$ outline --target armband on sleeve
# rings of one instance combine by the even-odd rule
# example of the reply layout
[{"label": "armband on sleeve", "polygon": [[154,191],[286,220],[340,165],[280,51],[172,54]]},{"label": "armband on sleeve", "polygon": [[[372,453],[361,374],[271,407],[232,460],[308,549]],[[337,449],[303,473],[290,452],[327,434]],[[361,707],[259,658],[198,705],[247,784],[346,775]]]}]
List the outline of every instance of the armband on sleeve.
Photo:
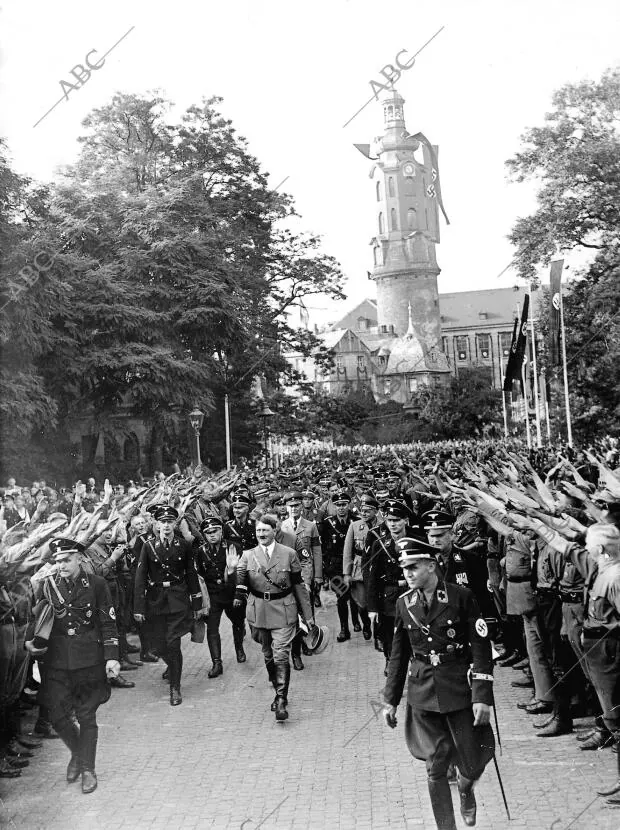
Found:
[{"label": "armband on sleeve", "polygon": [[302,576],[301,571],[291,571],[290,576],[291,580],[291,584],[294,586],[302,583]]},{"label": "armband on sleeve", "polygon": [[489,674],[477,672],[472,672],[472,680],[483,680],[493,682],[494,679],[492,674]]},{"label": "armband on sleeve", "polygon": [[248,592],[248,587],[242,584],[237,584],[235,591],[235,599],[245,601],[247,600]]}]

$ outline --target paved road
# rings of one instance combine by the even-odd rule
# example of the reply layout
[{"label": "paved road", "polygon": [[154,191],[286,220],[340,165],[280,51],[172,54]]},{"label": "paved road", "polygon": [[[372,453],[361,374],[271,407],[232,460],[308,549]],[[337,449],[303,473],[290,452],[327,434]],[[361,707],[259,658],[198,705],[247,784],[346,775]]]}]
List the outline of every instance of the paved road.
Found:
[{"label": "paved road", "polygon": [[[234,661],[229,622],[224,620],[225,674],[214,681],[206,678],[210,663],[206,646],[184,642],[185,663],[182,707],[170,708],[161,664],[147,665],[127,675],[138,682],[135,690],[115,690],[111,701],[100,709],[99,789],[92,795],[82,795],[78,784],[68,785],[63,780],[69,755],[59,741],[47,741],[18,781],[0,780],[0,825],[21,830],[225,830],[274,830],[368,830],[434,828],[426,789],[424,765],[408,756],[401,725],[393,731],[383,726],[375,705],[384,682],[382,659],[358,633],[346,644],[331,644],[322,656],[305,658],[306,670],[292,675],[288,723],[278,726],[269,708],[272,696],[257,644],[247,644],[248,661],[241,666]],[[502,729],[503,755],[499,759],[513,820],[507,822],[493,766],[489,766],[478,787],[479,830],[620,830],[620,811],[607,810],[593,792],[596,782],[614,779],[615,758],[610,751],[580,753],[573,735],[555,739],[536,739],[530,718],[513,705],[528,694],[511,689],[509,681],[516,676],[510,668],[497,670],[496,694]],[[319,621],[338,629],[335,609],[332,601],[319,612]]]}]

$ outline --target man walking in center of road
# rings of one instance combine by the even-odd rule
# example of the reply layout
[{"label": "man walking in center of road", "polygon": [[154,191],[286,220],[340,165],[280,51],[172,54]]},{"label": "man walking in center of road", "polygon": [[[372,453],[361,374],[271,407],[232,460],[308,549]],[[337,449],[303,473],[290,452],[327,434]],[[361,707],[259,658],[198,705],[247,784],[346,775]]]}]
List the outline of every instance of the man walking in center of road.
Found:
[{"label": "man walking in center of road", "polygon": [[401,538],[396,543],[408,588],[398,599],[396,605],[396,622],[384,696],[386,707],[384,715],[388,725],[395,726],[395,717],[407,677],[409,677],[405,725],[406,741],[411,755],[426,762],[430,798],[438,830],[457,830],[447,774],[450,763],[453,759],[457,767],[461,814],[467,827],[476,823],[476,803],[473,788],[494,753],[494,737],[489,721],[493,699],[492,651],[486,621],[482,619],[474,596],[469,589],[440,580],[435,551],[430,545],[412,538]]}]

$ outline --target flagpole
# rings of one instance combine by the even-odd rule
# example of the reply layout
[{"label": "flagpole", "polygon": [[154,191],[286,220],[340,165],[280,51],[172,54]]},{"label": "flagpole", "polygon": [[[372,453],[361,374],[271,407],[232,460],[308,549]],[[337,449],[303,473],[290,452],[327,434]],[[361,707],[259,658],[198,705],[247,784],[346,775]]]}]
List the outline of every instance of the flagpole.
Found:
[{"label": "flagpole", "polygon": [[535,334],[533,306],[533,298],[531,286],[530,287],[530,310],[529,308],[531,338],[532,344],[533,370],[535,409],[535,416],[536,432],[537,448],[542,448],[542,443],[539,404],[539,392],[538,385],[537,364]]},{"label": "flagpole", "polygon": [[541,371],[541,386],[543,383],[543,377],[544,379],[543,392],[543,396],[545,411],[546,430],[547,438],[548,443],[551,444],[551,430],[550,421],[549,404],[547,392],[547,385],[546,372],[544,366]]},{"label": "flagpole", "polygon": [[507,417],[506,398],[506,394],[503,389],[504,385],[503,359],[503,355],[501,353],[501,347],[499,356],[500,360],[500,375],[502,395],[502,408],[503,412],[504,432],[504,437],[508,439],[508,422]]},{"label": "flagpole", "polygon": [[232,465],[231,452],[230,420],[229,401],[229,397],[227,392],[224,397],[225,432],[226,465],[228,470],[230,470]]},{"label": "flagpole", "polygon": [[523,389],[524,412],[525,418],[527,443],[528,449],[532,449],[532,441],[528,410],[528,403],[526,379],[526,372],[525,365],[526,361],[524,359],[521,369],[521,373]]},{"label": "flagpole", "polygon": [[565,330],[563,308],[563,298],[561,288],[560,289],[559,296],[560,304],[560,326],[562,345],[563,375],[565,399],[565,406],[567,426],[568,445],[572,448],[573,446],[572,427],[571,420],[569,393],[567,367]]}]

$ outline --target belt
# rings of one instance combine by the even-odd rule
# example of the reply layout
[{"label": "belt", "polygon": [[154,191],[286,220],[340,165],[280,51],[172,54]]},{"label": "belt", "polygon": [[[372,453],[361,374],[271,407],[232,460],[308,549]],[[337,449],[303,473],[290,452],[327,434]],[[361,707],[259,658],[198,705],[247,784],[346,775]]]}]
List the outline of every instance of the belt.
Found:
[{"label": "belt", "polygon": [[149,587],[159,587],[168,588],[174,585],[179,584],[182,580],[178,578],[174,580],[160,582],[156,582],[151,580],[148,581]]},{"label": "belt", "polygon": [[557,590],[553,588],[545,587],[536,587],[536,594],[543,596],[551,596],[555,597],[557,594]]},{"label": "belt", "polygon": [[421,661],[434,666],[445,663],[452,662],[463,658],[464,656],[463,652],[462,652],[421,654],[414,652],[413,655],[413,659]]},{"label": "belt", "polygon": [[507,575],[506,578],[508,582],[516,583],[531,582],[531,575],[523,576],[518,575],[510,576]]},{"label": "belt", "polygon": [[620,628],[613,628],[609,629],[604,627],[596,628],[584,628],[582,629],[584,638],[588,637],[600,639],[605,636],[609,636],[616,637],[620,636]]},{"label": "belt", "polygon": [[568,604],[583,604],[583,592],[570,592],[560,591],[559,594],[561,601]]},{"label": "belt", "polygon": [[269,601],[282,598],[292,593],[292,588],[288,587],[290,588],[280,592],[270,592],[272,591],[261,592],[257,591],[250,587],[250,593],[256,597],[264,600]]}]

